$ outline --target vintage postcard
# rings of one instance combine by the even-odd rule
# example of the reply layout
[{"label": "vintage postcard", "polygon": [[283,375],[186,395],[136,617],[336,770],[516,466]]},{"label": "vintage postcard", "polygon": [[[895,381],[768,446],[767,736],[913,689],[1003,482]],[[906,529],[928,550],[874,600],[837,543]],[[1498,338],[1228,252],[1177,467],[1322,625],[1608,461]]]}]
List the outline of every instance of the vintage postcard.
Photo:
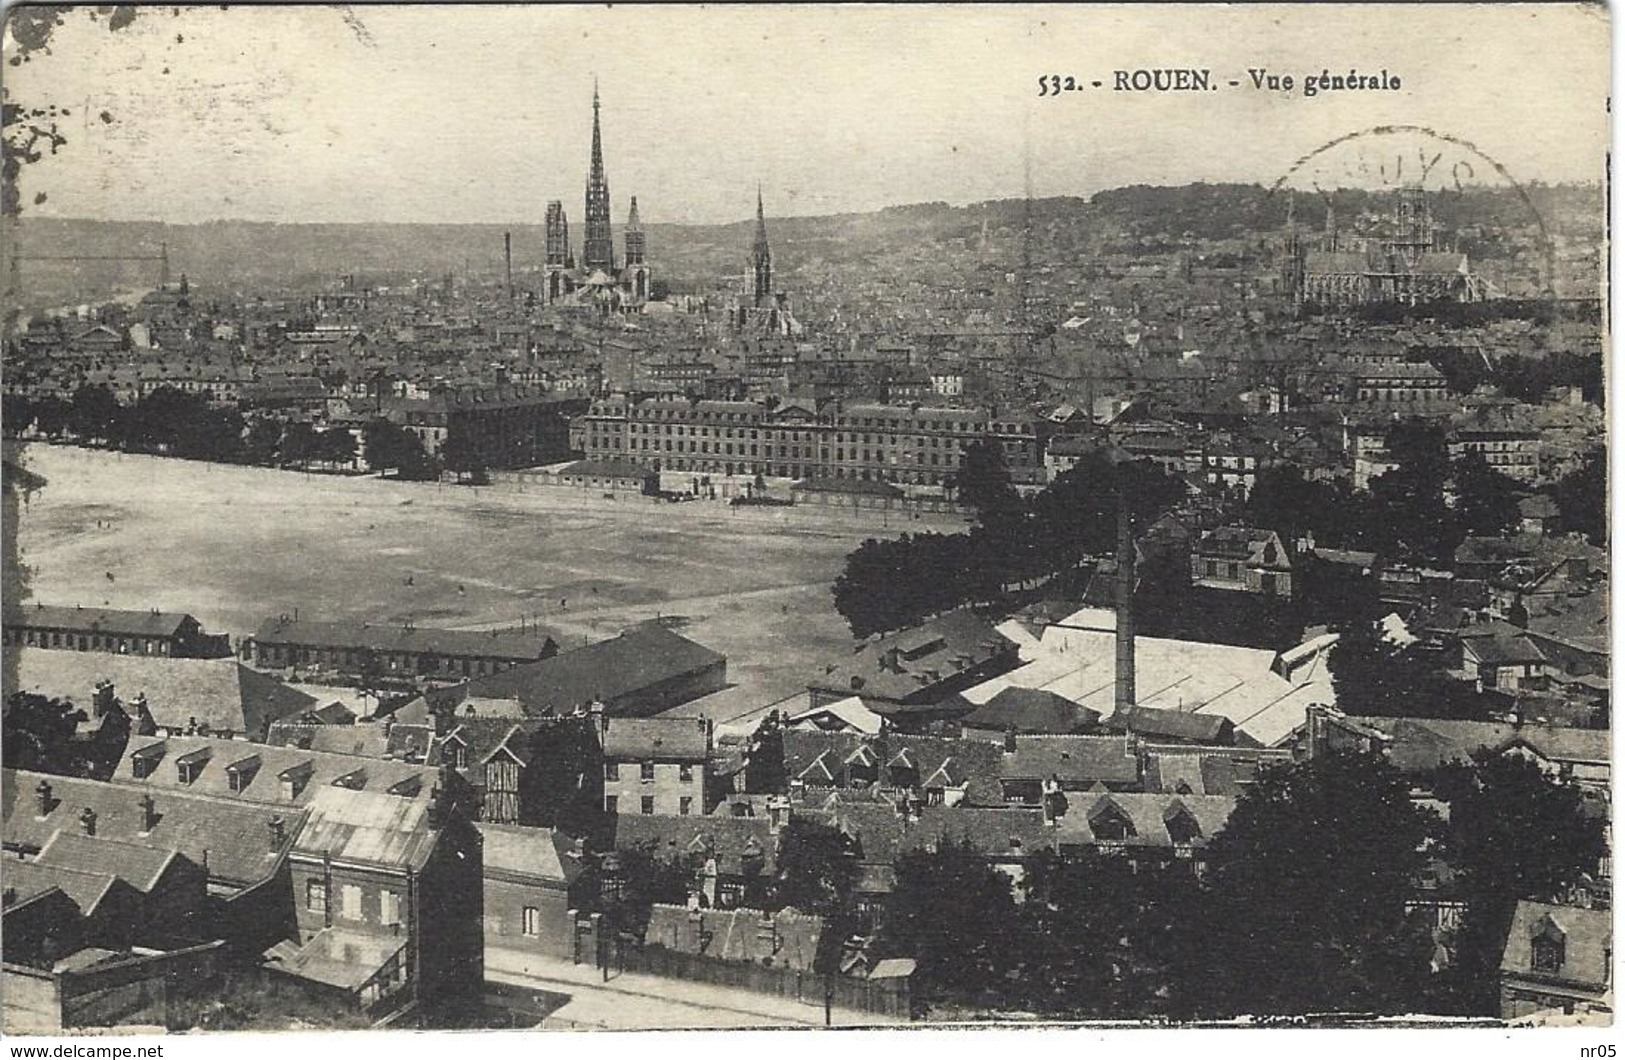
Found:
[{"label": "vintage postcard", "polygon": [[1607,364],[1609,20],[1600,4],[11,6],[4,17],[4,208],[3,1009],[7,1034],[349,1030],[612,1030],[1083,1025],[1606,1027],[1613,1023]]}]

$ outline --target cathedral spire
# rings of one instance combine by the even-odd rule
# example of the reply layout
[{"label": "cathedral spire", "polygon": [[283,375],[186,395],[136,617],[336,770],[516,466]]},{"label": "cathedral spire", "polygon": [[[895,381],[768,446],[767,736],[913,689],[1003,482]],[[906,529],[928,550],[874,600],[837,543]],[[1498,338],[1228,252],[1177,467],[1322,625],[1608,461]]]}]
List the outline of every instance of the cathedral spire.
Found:
[{"label": "cathedral spire", "polygon": [[771,253],[765,221],[765,213],[760,183],[758,189],[758,203],[756,232],[751,255],[751,262],[754,280],[753,294],[755,303],[758,307],[772,298],[772,274]]},{"label": "cathedral spire", "polygon": [[584,265],[588,270],[600,269],[608,273],[614,272],[614,249],[611,229],[609,192],[603,159],[600,120],[601,105],[597,82],[595,77],[593,100],[593,123],[590,164],[585,201],[586,234],[583,250]]}]

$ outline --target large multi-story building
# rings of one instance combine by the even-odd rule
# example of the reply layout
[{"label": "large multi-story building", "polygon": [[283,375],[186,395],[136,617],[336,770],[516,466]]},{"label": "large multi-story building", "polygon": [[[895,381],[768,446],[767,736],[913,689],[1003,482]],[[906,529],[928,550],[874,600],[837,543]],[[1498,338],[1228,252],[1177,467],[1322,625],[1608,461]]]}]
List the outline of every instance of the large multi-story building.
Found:
[{"label": "large multi-story building", "polygon": [[1480,455],[1491,469],[1518,481],[1527,483],[1539,480],[1541,435],[1537,431],[1508,424],[1477,423],[1457,428],[1450,437],[1449,448],[1453,459],[1472,453]]},{"label": "large multi-story building", "polygon": [[462,465],[458,470],[475,468],[502,469],[532,467],[569,458],[569,418],[580,410],[584,402],[555,392],[527,387],[441,387],[427,397],[401,399],[385,407],[385,415],[415,435],[429,455],[438,455]]},{"label": "large multi-story building", "polygon": [[965,449],[976,439],[991,436],[1000,443],[1015,483],[1040,483],[1044,474],[1039,433],[1031,418],[1013,414],[994,414],[979,408],[832,403],[816,410],[794,402],[771,408],[755,402],[652,399],[637,401],[615,395],[598,401],[574,426],[572,436],[589,459],[623,459],[661,470],[729,475],[763,475],[939,486],[962,467]]}]

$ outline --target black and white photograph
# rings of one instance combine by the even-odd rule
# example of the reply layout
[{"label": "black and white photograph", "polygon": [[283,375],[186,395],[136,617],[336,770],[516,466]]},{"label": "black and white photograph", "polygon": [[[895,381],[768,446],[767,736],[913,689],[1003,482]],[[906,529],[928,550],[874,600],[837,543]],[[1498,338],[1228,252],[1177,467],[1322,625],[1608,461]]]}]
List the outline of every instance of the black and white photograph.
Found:
[{"label": "black and white photograph", "polygon": [[[1223,1027],[1295,1052],[1361,1027],[1369,1050],[1432,1026],[1551,1056],[1614,1057],[1609,519],[1610,20],[1600,3],[13,5],[4,10],[0,364],[3,483],[0,1009],[12,1056],[162,1057],[252,1040],[255,1059],[315,1040],[407,1047],[433,1031],[522,1032],[450,1040],[518,1057],[584,1032],[860,1029],[895,1033],[810,1041],[924,1048],[931,1029],[1025,1030],[1013,1048],[1157,1050]],[[77,1041],[128,1042],[128,1052],[73,1053]]]}]

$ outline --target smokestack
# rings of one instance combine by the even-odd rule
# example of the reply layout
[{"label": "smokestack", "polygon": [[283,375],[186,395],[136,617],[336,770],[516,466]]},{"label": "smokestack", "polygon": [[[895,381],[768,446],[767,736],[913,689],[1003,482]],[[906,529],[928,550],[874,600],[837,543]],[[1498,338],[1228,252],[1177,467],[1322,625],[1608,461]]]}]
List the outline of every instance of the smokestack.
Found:
[{"label": "smokestack", "polygon": [[1134,585],[1134,545],[1125,498],[1119,495],[1117,575],[1115,711],[1124,718],[1128,716],[1125,712],[1133,708],[1136,700],[1135,677],[1135,654],[1131,599]]},{"label": "smokestack", "polygon": [[505,277],[507,296],[511,300],[514,293],[512,271],[511,233],[505,231],[504,236],[505,268]]}]

